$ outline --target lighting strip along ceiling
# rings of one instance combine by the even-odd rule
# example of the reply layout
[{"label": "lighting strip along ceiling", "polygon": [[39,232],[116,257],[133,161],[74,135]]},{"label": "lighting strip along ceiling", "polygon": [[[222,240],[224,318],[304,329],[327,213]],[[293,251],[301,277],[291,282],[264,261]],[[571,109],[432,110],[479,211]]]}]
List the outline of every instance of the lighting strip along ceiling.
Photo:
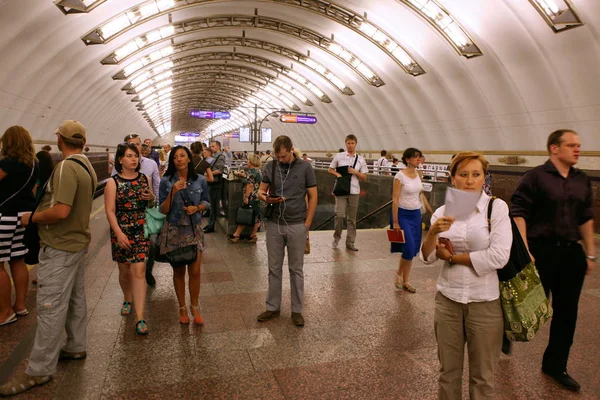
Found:
[{"label": "lighting strip along ceiling", "polygon": [[[204,64],[202,65],[192,65],[171,70],[175,73],[178,72],[184,73],[189,72],[218,72],[216,71],[228,72],[249,77],[252,77],[262,81],[268,88],[274,85],[278,87],[274,89],[276,90],[280,89],[287,93],[287,95],[294,97],[309,107],[315,104],[300,92],[289,85],[273,76],[259,70],[241,65],[233,64]],[[127,94],[132,94],[131,90],[133,89],[132,81],[126,85],[121,89],[127,91]],[[136,79],[142,80],[150,78],[155,75],[142,75]]]},{"label": "lighting strip along ceiling", "polygon": [[[272,103],[278,108],[284,108],[279,99],[273,98],[271,94],[266,95],[246,87],[239,83],[235,83],[222,79],[216,80],[211,78],[205,79],[190,79],[178,81],[169,84],[171,89],[180,89],[187,90],[194,87],[195,84],[203,83],[219,87],[222,90],[230,90],[235,89],[246,94],[248,96],[254,96],[266,102]],[[153,101],[161,101],[161,100],[154,89],[150,88],[140,93],[137,97],[132,100],[134,102],[141,101],[145,107],[151,105]],[[178,95],[181,92],[177,92]]]},{"label": "lighting strip along ceiling", "polygon": [[[240,127],[247,125],[240,117],[228,120],[221,120],[209,125],[206,131],[216,131],[212,133],[220,134],[225,132],[232,131]],[[241,106],[237,109],[232,111],[233,112],[237,111],[242,112],[243,108],[250,109],[252,113],[253,104],[246,102]],[[257,115],[259,119],[263,119],[270,113],[265,110],[259,108],[257,111]]]},{"label": "lighting strip along ceiling", "polygon": [[[214,79],[196,80],[177,82],[171,87],[175,93],[168,97],[169,107],[173,99],[192,94],[197,94],[199,89],[204,89],[208,92],[217,92],[213,95],[221,95],[225,96],[225,93],[236,93],[241,97],[246,96],[244,100],[276,109],[285,109],[284,105],[270,95],[266,95],[262,93],[254,91],[236,83],[225,81],[216,83]],[[156,100],[152,98],[152,93],[148,94],[144,93],[131,101],[141,101],[143,106],[137,108],[143,112],[152,113],[162,108],[163,99]],[[300,111],[299,109],[294,111]]]},{"label": "lighting strip along ceiling", "polygon": [[79,13],[86,13],[90,12],[95,8],[103,3],[109,0],[55,0],[54,3],[65,15]]},{"label": "lighting strip along ceiling", "polygon": [[294,110],[300,110],[300,107],[292,100],[281,92],[273,85],[269,85],[264,82],[256,80],[247,76],[218,71],[196,71],[190,70],[186,71],[176,70],[175,73],[169,71],[148,79],[142,81],[136,86],[132,85],[132,89],[127,92],[127,94],[136,94],[142,92],[151,85],[158,85],[165,79],[172,79],[177,82],[186,81],[192,79],[213,79],[217,80],[226,79],[232,81],[242,82],[242,83],[253,86],[257,90],[264,90],[281,101],[288,107]]},{"label": "lighting strip along ceiling", "polygon": [[[173,111],[182,112],[178,115],[189,118],[188,113],[191,108],[217,105],[217,109],[227,108],[230,109],[236,108],[231,112],[233,116],[237,113],[241,114],[250,124],[253,119],[253,108],[255,104],[259,106],[257,113],[262,118],[268,114],[259,107],[273,109],[269,104],[265,103],[258,99],[249,98],[244,100],[239,97],[232,96],[221,93],[201,92],[196,92],[190,95],[177,98],[174,100],[177,104]],[[205,93],[204,97],[199,97],[196,95]],[[200,121],[203,122],[211,122],[209,121]],[[144,118],[149,119],[149,117]]]},{"label": "lighting strip along ceiling", "polygon": [[[285,27],[292,27],[281,20],[267,19],[262,17],[242,16],[217,16],[204,18],[200,20],[196,19],[186,21],[172,25],[167,25],[137,37],[120,47],[103,59],[100,63],[112,65],[121,63],[131,56],[138,54],[144,50],[159,43],[185,35],[200,32],[207,29],[241,27],[245,28],[252,27],[259,29],[267,29],[267,27],[278,32],[286,34]],[[302,64],[320,75],[344,94],[349,95],[355,94],[347,84],[329,69],[309,57],[290,49],[286,48],[286,53],[282,55]],[[383,83],[363,62],[356,60],[358,68],[336,55],[341,60],[366,81],[380,87]],[[275,52],[283,46],[241,37],[238,42],[240,46],[248,46],[267,51]],[[156,54],[154,58],[169,56],[175,51],[176,45],[162,48],[162,53]],[[303,28],[294,26],[297,32],[301,35]],[[290,35],[303,40],[307,41],[296,35]],[[262,42],[263,47],[259,46]]]},{"label": "lighting strip along ceiling", "polygon": [[[423,69],[410,54],[393,37],[377,26],[368,22],[366,17],[333,2],[322,0],[257,0],[264,2],[297,7],[330,19],[362,35],[386,53],[407,73],[416,76],[426,73]],[[110,20],[95,28],[81,39],[87,44],[99,44],[104,43],[134,27],[159,16],[189,7],[212,3],[227,2],[232,0],[150,0],[137,5],[122,13],[118,14]]]},{"label": "lighting strip along ceiling", "polygon": [[584,24],[583,20],[570,0],[529,0],[529,1],[555,33],[557,33],[585,25]]},{"label": "lighting strip along ceiling", "polygon": [[148,65],[142,69],[131,71],[127,75],[127,68],[134,63],[129,65],[123,70],[112,77],[117,80],[132,78],[134,79],[150,70],[154,74],[164,71],[173,67],[183,66],[195,63],[206,62],[240,62],[268,69],[300,85],[313,94],[321,101],[325,103],[332,103],[331,99],[316,85],[302,75],[296,72],[292,69],[269,59],[253,55],[241,53],[221,52],[215,52],[211,53],[206,53],[196,54],[176,59],[172,58],[167,61],[157,61]]},{"label": "lighting strip along ceiling", "polygon": [[[183,84],[189,82],[210,80],[214,82],[225,80],[229,82],[238,82],[252,87],[257,91],[256,95],[262,95],[261,91],[267,92],[270,96],[284,104],[288,107],[299,112],[300,107],[291,100],[273,88],[266,89],[266,85],[260,82],[244,76],[219,72],[209,73],[199,73],[191,72],[191,73],[176,75],[171,80],[171,77],[151,83],[156,88],[161,88],[168,83],[168,85]],[[135,93],[139,93],[140,100],[148,96],[148,90],[152,90],[152,87],[146,87]],[[154,91],[149,92],[153,93]]]},{"label": "lighting strip along ceiling", "polygon": [[[215,91],[209,89],[214,88],[222,91],[221,93],[217,93],[217,95],[225,97],[230,97],[244,102],[244,97],[248,97],[254,101],[261,102],[260,98],[254,98],[254,92],[246,87],[226,82],[212,83],[214,82],[207,81],[195,85],[191,84],[186,85],[183,90],[178,91],[172,98],[178,101],[181,99],[194,98],[201,98],[208,95],[206,93]],[[145,103],[141,102],[138,98],[137,102],[141,104],[136,105],[140,111],[146,108],[151,108],[161,103],[156,101]],[[199,89],[202,89],[202,96],[200,96]],[[230,93],[235,93],[235,96],[234,96]]]},{"label": "lighting strip along ceiling", "polygon": [[[191,73],[214,72],[221,72],[230,73],[258,79],[264,89],[278,92],[278,96],[292,96],[299,100],[307,106],[313,106],[314,104],[308,100],[308,98],[296,90],[296,91],[288,85],[284,86],[278,83],[277,78],[270,75],[259,70],[247,67],[227,64],[205,64],[203,65],[192,65],[171,70],[157,74],[146,73],[139,76],[125,85],[122,90],[127,92],[127,94],[135,94],[137,91],[142,90],[160,75],[167,74],[168,76]],[[279,93],[280,89],[288,94]]]},{"label": "lighting strip along ceiling", "polygon": [[415,11],[437,29],[460,55],[469,58],[475,57],[483,55],[482,51],[474,42],[470,36],[451,15],[448,11],[441,6],[436,0],[396,0],[408,6]]},{"label": "lighting strip along ceiling", "polygon": [[[142,35],[126,44],[107,57],[102,63],[112,64],[121,62],[128,56],[136,53],[160,40],[165,38],[165,34],[170,32],[169,27],[173,27],[177,33],[173,32],[170,37],[175,37],[185,33],[195,32],[206,29],[239,27],[241,26],[274,31],[288,35],[313,45],[321,49],[340,60],[369,84],[378,87],[383,86],[384,82],[370,68],[353,53],[339,44],[319,33],[310,29],[289,23],[281,19],[259,16],[237,15],[217,16],[187,21],[180,23],[163,27]],[[206,48],[209,44],[222,46],[227,45],[238,45],[243,46],[243,38],[222,38],[227,42],[234,42],[229,44],[216,44],[218,38],[214,38],[212,43],[207,43]],[[305,62],[311,59],[290,49],[296,56],[297,61]],[[93,44],[93,42],[87,43],[85,36],[83,39],[86,44]],[[282,47],[270,43],[274,47]]]}]

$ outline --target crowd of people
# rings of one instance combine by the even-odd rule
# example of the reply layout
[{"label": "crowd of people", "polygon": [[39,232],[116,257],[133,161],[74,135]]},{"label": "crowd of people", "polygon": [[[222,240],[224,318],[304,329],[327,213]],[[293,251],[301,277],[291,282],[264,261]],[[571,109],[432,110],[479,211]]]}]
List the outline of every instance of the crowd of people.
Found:
[{"label": "crowd of people", "polygon": [[[596,261],[591,183],[583,172],[575,168],[581,146],[578,134],[570,129],[552,132],[547,141],[548,161],[526,174],[513,195],[511,207],[498,198],[490,210],[490,196],[485,190],[489,163],[479,152],[457,152],[448,168],[453,188],[478,195],[477,204],[466,219],[448,216],[444,205],[435,210],[427,203],[418,166],[425,162],[421,150],[411,147],[402,152],[402,169],[395,158],[389,163],[385,149],[375,164],[377,175],[394,174],[390,228],[405,235],[402,247],[392,245],[392,252],[402,253],[393,285],[411,294],[417,291],[410,281],[412,262],[417,255],[426,265],[442,259],[435,298],[434,326],[440,364],[438,395],[441,400],[461,398],[465,343],[468,351],[470,397],[493,398],[494,377],[504,332],[497,271],[508,263],[513,237],[511,216],[537,266],[546,295],[552,294],[554,316],[541,370],[569,390],[579,390],[579,385],[567,372],[567,362],[575,330],[578,303],[585,275],[591,272]],[[117,263],[123,298],[120,313],[124,316],[135,314],[135,334],[147,335],[151,329],[145,315],[146,287],[155,285],[151,267],[158,257],[173,266],[173,286],[179,304],[178,321],[182,324],[205,324],[200,311],[200,275],[206,234],[214,232],[227,168],[235,158],[247,160],[247,169],[234,173],[242,179],[243,205],[252,212],[252,218],[226,237],[231,243],[238,243],[246,227],[250,228],[248,242],[256,243],[259,228],[264,221],[268,264],[268,288],[264,310],[256,319],[263,323],[281,315],[283,266],[286,251],[291,285],[291,322],[298,327],[304,326],[304,256],[309,232],[317,207],[317,179],[309,157],[296,151],[289,136],[276,137],[272,151],[256,154],[233,153],[215,140],[206,145],[197,141],[188,147],[166,145],[159,151],[152,148],[152,141],[132,132],[117,146],[104,192],[104,204],[110,229],[112,259]],[[32,138],[25,128],[13,125],[1,136],[0,183],[0,262],[8,262],[15,287],[15,302],[11,303],[11,281],[6,271],[0,267],[0,326],[10,324],[29,314],[25,306],[29,277],[25,258],[30,252],[39,255],[36,336],[27,369],[0,386],[0,395],[16,394],[50,381],[60,359],[81,359],[87,357],[87,310],[84,285],[85,257],[90,240],[89,222],[97,179],[94,169],[83,151],[87,139],[85,127],[78,121],[64,121],[55,132],[62,159],[55,167],[47,149],[35,154]],[[327,172],[335,177],[335,224],[332,247],[337,249],[346,222],[345,249],[357,251],[356,217],[360,199],[360,184],[368,179],[367,161],[356,152],[358,138],[348,134],[344,148],[332,159]],[[147,232],[147,209],[157,207],[165,218],[158,235]],[[27,230],[38,232],[40,251],[32,250],[26,242]],[[423,241],[421,221],[423,212],[431,213],[431,226]],[[186,300],[186,275],[189,282],[189,309]],[[204,214],[209,213],[208,223],[202,228]],[[66,329],[67,342],[61,342]]]}]

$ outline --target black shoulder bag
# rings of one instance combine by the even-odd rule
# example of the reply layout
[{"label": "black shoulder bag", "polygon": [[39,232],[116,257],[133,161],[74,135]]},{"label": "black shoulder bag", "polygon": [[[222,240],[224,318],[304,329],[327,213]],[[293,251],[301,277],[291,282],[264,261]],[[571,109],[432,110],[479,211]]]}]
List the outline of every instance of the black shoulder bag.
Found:
[{"label": "black shoulder bag", "polygon": [[[267,203],[267,205],[264,211],[264,218],[269,219],[267,218],[271,218],[274,212],[274,208],[275,204],[269,203]],[[274,159],[272,162],[271,179],[271,181],[269,189],[269,192],[271,192],[272,187],[274,191],[275,182],[275,178],[276,162]]]},{"label": "black shoulder bag", "polygon": [[[347,196],[351,194],[351,183],[352,175],[348,173],[337,178],[334,183],[333,194],[336,196]],[[354,163],[352,167],[354,169],[356,166],[358,159],[358,155],[356,155]]]},{"label": "black shoulder bag", "polygon": [[[31,222],[36,211],[43,197],[43,194],[37,202],[34,210],[30,216],[30,222],[25,230],[23,242],[28,249],[28,252],[25,256],[25,263],[29,265],[34,265],[39,263],[40,240],[38,228],[37,224]],[[93,186],[93,178],[87,166],[81,161],[74,158],[68,158],[64,160],[69,160],[75,162],[84,168],[90,177]],[[44,193],[47,186],[52,178],[52,175],[41,189]],[[95,189],[96,188],[92,188],[92,199]]]}]

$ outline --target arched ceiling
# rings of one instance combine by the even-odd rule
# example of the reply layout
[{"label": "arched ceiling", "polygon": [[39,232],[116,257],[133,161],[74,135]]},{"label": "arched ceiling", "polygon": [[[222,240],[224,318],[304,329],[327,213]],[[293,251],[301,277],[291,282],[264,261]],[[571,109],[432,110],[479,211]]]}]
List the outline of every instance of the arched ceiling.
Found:
[{"label": "arched ceiling", "polygon": [[[260,119],[278,108],[317,115],[316,125],[285,124],[269,118],[274,135],[288,134],[301,149],[338,149],[347,133],[357,134],[362,149],[417,147],[427,150],[542,150],[549,131],[566,126],[581,132],[586,150],[600,150],[600,78],[600,0],[585,0],[225,0],[0,0],[0,121],[4,128],[17,123],[28,128],[37,140],[54,140],[52,132],[63,119],[78,119],[87,126],[92,145],[115,145],[127,132],[136,131],[146,137],[169,136],[184,129],[220,133],[252,122],[256,103]],[[234,115],[226,122],[190,118],[191,109],[230,111]]]}]

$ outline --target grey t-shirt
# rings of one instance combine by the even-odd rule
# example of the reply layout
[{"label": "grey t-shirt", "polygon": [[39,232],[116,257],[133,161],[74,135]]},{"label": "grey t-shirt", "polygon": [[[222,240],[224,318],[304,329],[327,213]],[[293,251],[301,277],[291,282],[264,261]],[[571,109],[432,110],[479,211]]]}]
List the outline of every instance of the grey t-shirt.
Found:
[{"label": "grey t-shirt", "polygon": [[[270,184],[270,193],[278,195],[286,199],[283,203],[275,204],[275,209],[270,220],[281,225],[305,223],[307,207],[305,198],[308,188],[317,186],[317,182],[315,174],[311,164],[301,159],[296,159],[290,164],[282,164],[275,161],[271,161],[266,164],[263,173],[262,182]],[[272,185],[271,181],[273,162],[276,162],[275,171],[275,180]]]}]

